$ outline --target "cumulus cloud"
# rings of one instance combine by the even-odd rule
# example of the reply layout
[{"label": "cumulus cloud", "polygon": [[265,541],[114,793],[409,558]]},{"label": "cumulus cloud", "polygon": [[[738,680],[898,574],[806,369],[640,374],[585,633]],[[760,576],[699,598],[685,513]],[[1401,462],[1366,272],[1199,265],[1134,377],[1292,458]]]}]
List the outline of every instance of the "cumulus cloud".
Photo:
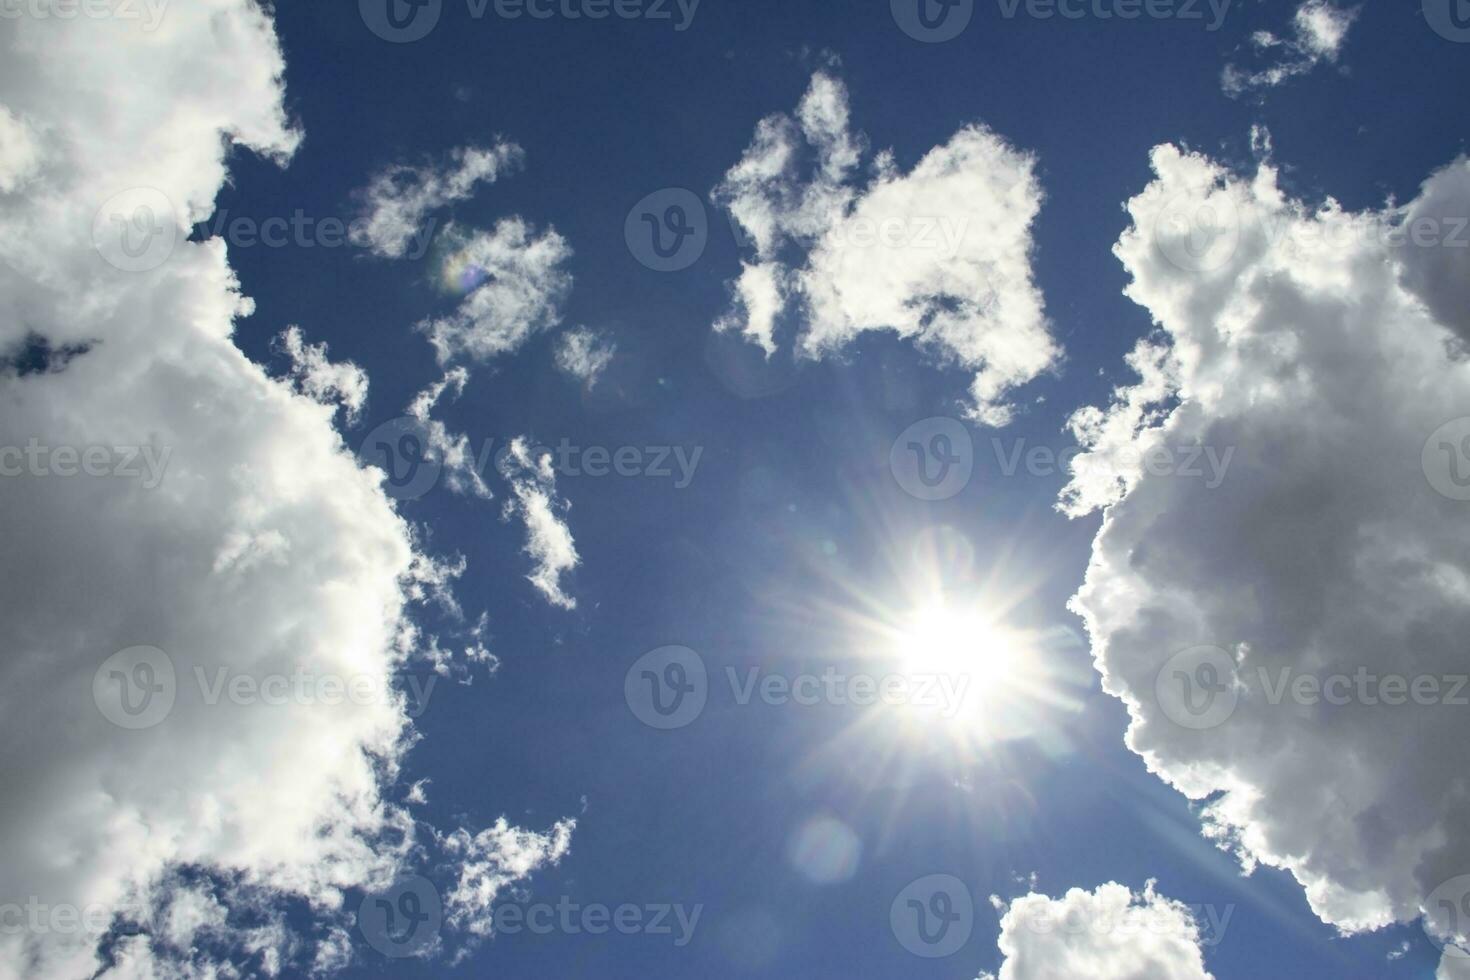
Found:
[{"label": "cumulus cloud", "polygon": [[349,425],[357,422],[366,403],[369,385],[368,375],[353,362],[333,362],[329,359],[327,344],[308,344],[299,326],[291,326],[277,338],[277,346],[291,361],[289,376],[303,394],[320,403],[340,406]]},{"label": "cumulus cloud", "polygon": [[[394,164],[376,175],[358,195],[364,202],[362,221],[353,225],[353,241],[378,255],[394,259],[410,254],[410,247],[425,232],[424,221],[435,211],[449,204],[468,199],[480,183],[490,183],[522,164],[524,156],[520,146],[498,140],[491,148],[465,147],[453,150],[444,161],[420,166]],[[413,257],[421,256],[425,250],[421,244],[413,250]]]},{"label": "cumulus cloud", "polygon": [[[1464,937],[1436,889],[1470,870],[1470,788],[1459,749],[1470,735],[1470,713],[1453,702],[1470,624],[1470,538],[1462,492],[1469,423],[1442,429],[1470,406],[1470,366],[1462,352],[1463,311],[1453,305],[1465,258],[1444,259],[1432,250],[1456,248],[1448,234],[1415,239],[1403,223],[1412,216],[1465,214],[1470,201],[1463,160],[1433,177],[1411,205],[1353,214],[1330,199],[1313,208],[1282,193],[1269,161],[1250,177],[1237,176],[1204,157],[1163,145],[1153,152],[1154,181],[1127,205],[1133,222],[1114,249],[1131,277],[1127,295],[1148,309],[1159,329],[1130,359],[1142,380],[1118,391],[1112,406],[1077,412],[1071,427],[1096,458],[1081,457],[1062,504],[1073,515],[1106,508],[1084,585],[1072,602],[1087,624],[1105,689],[1129,707],[1128,744],[1158,775],[1201,804],[1208,834],[1243,860],[1290,870],[1321,919],[1351,933],[1428,916],[1431,933]],[[1181,472],[1177,462],[1200,446],[1236,449],[1227,477],[1215,490]],[[1395,684],[1430,684],[1414,695],[1400,696]]]},{"label": "cumulus cloud", "polygon": [[1090,893],[1075,887],[1057,900],[1034,892],[1007,903],[991,898],[1002,919],[999,948],[1004,958],[999,974],[981,973],[979,980],[1070,980],[1080,977],[1108,980],[1214,980],[1204,965],[1201,928],[1189,906],[1159,895],[1152,881],[1137,895],[1121,884],[1107,883]]},{"label": "cumulus cloud", "polygon": [[[227,975],[203,950],[221,951],[264,976],[301,964],[341,965],[348,953],[349,897],[392,879],[425,836],[393,797],[407,747],[417,738],[395,677],[415,653],[410,613],[429,563],[381,488],[381,473],[360,467],[332,424],[332,412],[294,387],[356,399],[359,375],[326,367],[302,341],[303,375],[275,381],[232,343],[235,320],[249,311],[220,241],[189,242],[187,230],[211,214],[232,142],[284,162],[300,140],[283,113],[283,58],[267,15],[247,0],[197,0],[174,7],[151,33],[122,18],[0,18],[0,88],[7,102],[4,173],[27,173],[25,191],[0,208],[0,357],[12,368],[1,376],[0,446],[47,449],[41,464],[6,480],[0,560],[8,654],[0,661],[0,766],[7,775],[7,803],[0,815],[0,904],[85,913],[98,927],[0,933],[0,977]],[[232,697],[218,682],[298,676],[362,680],[380,695],[362,700],[290,695],[284,701]],[[46,150],[17,169],[13,120],[47,136]],[[169,459],[159,484],[130,476],[144,450]],[[71,450],[96,464],[79,473]]]},{"label": "cumulus cloud", "polygon": [[1293,36],[1287,40],[1265,30],[1252,35],[1251,45],[1262,66],[1251,69],[1228,64],[1222,74],[1222,86],[1227,94],[1234,96],[1253,90],[1277,87],[1290,79],[1307,73],[1322,63],[1336,63],[1349,33],[1360,12],[1359,8],[1344,8],[1328,0],[1308,0],[1296,10],[1293,20]]},{"label": "cumulus cloud", "polygon": [[565,373],[582,381],[590,387],[595,385],[599,376],[611,362],[616,352],[616,343],[585,327],[565,332],[558,341],[555,357],[558,368]]},{"label": "cumulus cloud", "polygon": [[551,228],[539,233],[519,216],[500,221],[492,232],[448,230],[447,237],[458,242],[446,253],[440,275],[446,288],[466,294],[452,315],[427,320],[419,325],[434,347],[441,365],[460,360],[483,362],[517,349],[532,335],[561,323],[561,306],[573,279],[563,266],[572,253],[566,241]]},{"label": "cumulus cloud", "polygon": [[558,497],[555,485],[555,474],[550,453],[537,453],[524,437],[511,441],[509,452],[500,461],[501,473],[510,486],[514,499],[506,502],[504,518],[519,517],[526,527],[527,539],[524,552],[533,559],[534,569],[528,578],[551,604],[566,609],[575,608],[575,600],[566,594],[561,585],[561,577],[575,568],[580,562],[570,530],[559,515],[570,506]]},{"label": "cumulus cloud", "polygon": [[867,140],[851,132],[846,87],[829,73],[816,74],[794,117],[779,113],[761,121],[747,153],[714,191],[714,198],[746,232],[755,255],[732,285],[734,307],[715,322],[715,330],[739,332],[771,354],[778,349],[777,329],[783,313],[796,306],[805,321],[795,343],[800,355],[816,359],[839,351],[868,331],[886,330],[912,342],[941,362],[971,371],[970,412],[978,421],[1003,426],[1012,416],[1007,394],[1052,366],[1059,357],[1031,271],[1031,226],[1043,198],[1033,159],[981,125],[969,125],[929,153],[907,175],[899,171],[890,152],[878,153],[866,184],[855,179]]}]

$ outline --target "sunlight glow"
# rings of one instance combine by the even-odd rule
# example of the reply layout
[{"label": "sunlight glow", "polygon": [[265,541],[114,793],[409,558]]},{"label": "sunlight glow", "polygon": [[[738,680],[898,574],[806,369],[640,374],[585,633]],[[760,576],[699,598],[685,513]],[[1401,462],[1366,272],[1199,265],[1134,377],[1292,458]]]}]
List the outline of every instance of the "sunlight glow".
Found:
[{"label": "sunlight glow", "polygon": [[991,688],[1003,685],[1018,665],[1020,658],[1017,639],[991,623],[986,616],[977,611],[950,609],[940,604],[920,610],[902,632],[897,650],[904,672],[914,677],[931,676],[968,678],[971,684]]}]

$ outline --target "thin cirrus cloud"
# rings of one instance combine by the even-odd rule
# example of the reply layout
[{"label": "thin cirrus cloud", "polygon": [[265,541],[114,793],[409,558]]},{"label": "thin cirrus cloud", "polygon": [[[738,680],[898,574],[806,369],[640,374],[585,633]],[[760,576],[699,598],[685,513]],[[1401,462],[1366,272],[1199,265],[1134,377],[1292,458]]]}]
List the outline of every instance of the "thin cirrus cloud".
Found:
[{"label": "thin cirrus cloud", "polygon": [[558,340],[555,357],[557,366],[562,372],[583,382],[589,387],[594,387],[601,374],[612,361],[616,353],[616,343],[596,331],[583,327],[565,331]]},{"label": "thin cirrus cloud", "polygon": [[354,242],[383,257],[397,259],[408,255],[414,243],[425,232],[425,224],[432,214],[448,205],[470,199],[480,184],[493,182],[524,165],[524,151],[515,144],[501,140],[488,148],[471,146],[453,149],[440,164],[393,164],[374,176],[366,187],[357,193],[363,204],[363,221],[353,228]]},{"label": "thin cirrus cloud", "polygon": [[1292,24],[1292,36],[1284,39],[1269,31],[1259,31],[1251,36],[1251,48],[1262,64],[1253,69],[1230,64],[1222,71],[1221,84],[1225,92],[1233,97],[1252,91],[1274,88],[1293,78],[1310,72],[1320,64],[1337,62],[1359,9],[1339,6],[1330,0],[1308,0],[1295,11]]},{"label": "thin cirrus cloud", "polygon": [[517,350],[534,334],[557,326],[562,320],[561,307],[572,285],[572,276],[563,268],[573,252],[565,239],[553,229],[539,230],[518,216],[500,220],[492,231],[465,231],[452,226],[445,234],[453,243],[444,256],[440,275],[446,289],[465,296],[450,315],[425,319],[418,327],[429,339],[441,364],[457,362],[482,363]]},{"label": "thin cirrus cloud", "polygon": [[[415,326],[429,341],[445,374],[418,393],[407,409],[426,441],[425,449],[442,468],[449,489],[487,499],[493,498],[469,439],[432,416],[437,406],[462,396],[470,380],[470,368],[516,352],[534,335],[558,327],[574,279],[565,267],[573,252],[567,241],[552,228],[541,230],[519,216],[501,219],[490,232],[448,224],[443,231],[436,272],[441,290],[460,299],[451,313],[425,318]],[[362,238],[378,255],[402,259],[432,213],[452,202],[468,199],[478,185],[524,163],[520,147],[501,141],[492,150],[466,148],[454,151],[440,168],[392,166],[358,194],[369,203]],[[503,514],[523,520],[527,535],[526,551],[535,564],[529,579],[550,603],[566,610],[576,604],[561,588],[561,577],[579,562],[570,532],[558,514],[568,506],[556,497],[554,474],[542,473],[539,465],[513,455],[509,467],[500,467],[512,494]],[[613,345],[583,327],[563,335],[555,351],[558,368],[592,385],[613,356]]]},{"label": "thin cirrus cloud", "polygon": [[1215,980],[1205,968],[1201,927],[1190,907],[1158,894],[1152,881],[1139,894],[1111,881],[1091,892],[1075,887],[1058,899],[1034,892],[1005,903],[992,896],[992,903],[1001,916],[1001,933],[997,944],[1004,960],[998,974],[982,972],[977,980],[1056,980],[1084,976],[1099,980]]},{"label": "thin cirrus cloud", "polygon": [[[1433,896],[1448,880],[1470,872],[1470,805],[1460,748],[1470,736],[1470,714],[1449,706],[1352,695],[1343,702],[1300,703],[1271,694],[1282,676],[1436,678],[1445,697],[1464,666],[1463,638],[1470,630],[1470,530],[1433,436],[1470,406],[1470,364],[1463,358],[1465,277],[1470,267],[1463,236],[1470,207],[1470,166],[1463,158],[1431,176],[1410,205],[1355,213],[1330,200],[1312,208],[1282,192],[1270,161],[1243,177],[1200,155],[1162,145],[1152,152],[1155,180],[1127,204],[1133,222],[1114,249],[1132,279],[1126,291],[1161,327],[1129,359],[1141,380],[1118,390],[1111,406],[1077,411],[1070,425],[1089,452],[1079,458],[1060,506],[1074,517],[1101,508],[1106,516],[1073,608],[1085,618],[1105,689],[1129,706],[1128,744],[1158,775],[1201,804],[1208,834],[1250,868],[1260,863],[1292,872],[1319,918],[1350,934],[1426,917],[1431,934],[1463,937],[1463,926]],[[1141,462],[1201,448],[1234,453],[1227,476],[1217,488]],[[1203,721],[1184,713],[1173,684],[1208,681],[1220,710]],[[1208,230],[1189,218],[1211,214]]]},{"label": "thin cirrus cloud", "polygon": [[744,231],[754,253],[732,285],[733,308],[715,322],[715,330],[740,333],[770,355],[777,351],[780,318],[796,307],[804,321],[795,343],[799,355],[814,359],[835,354],[869,331],[892,331],[947,364],[973,372],[967,413],[984,424],[1005,425],[1013,416],[1010,391],[1054,366],[1062,354],[1050,333],[1042,296],[1033,279],[1031,226],[1043,199],[1033,159],[982,125],[967,126],[924,156],[909,174],[901,173],[891,152],[880,152],[872,162],[874,177],[864,186],[856,179],[867,141],[851,130],[847,89],[833,74],[818,71],[793,117],[780,113],[762,120],[745,155],[714,191],[714,198]]},{"label": "thin cirrus cloud", "polygon": [[[414,534],[382,491],[380,473],[360,467],[316,397],[359,408],[367,378],[293,333],[285,338],[292,376],[273,380],[232,343],[235,320],[250,311],[220,241],[189,242],[188,229],[211,214],[232,142],[285,162],[301,138],[283,113],[283,57],[267,15],[247,0],[198,0],[175,8],[141,46],[125,19],[6,18],[0,21],[0,127],[27,135],[0,155],[0,186],[27,189],[5,201],[0,236],[0,350],[50,349],[49,369],[5,373],[0,442],[139,451],[167,461],[156,486],[118,472],[110,479],[7,479],[3,526],[7,654],[0,662],[0,717],[17,736],[0,740],[0,764],[16,794],[0,818],[0,875],[6,898],[101,912],[118,931],[5,931],[0,937],[0,975],[33,977],[213,975],[247,962],[260,973],[338,969],[354,957],[349,932],[356,899],[446,844],[411,813],[398,777],[417,734],[394,676],[417,662],[416,601],[442,592],[452,571],[419,551]],[[178,683],[171,711],[150,727],[123,731],[104,712],[110,677],[100,668],[117,650],[155,647]],[[359,678],[384,695],[364,703],[211,701],[197,678],[290,676]],[[564,853],[565,826],[534,839],[492,836],[445,859],[487,861],[505,845],[497,887]],[[143,251],[118,248],[119,234],[146,232]],[[446,941],[476,936],[468,925]]]},{"label": "thin cirrus cloud", "polygon": [[506,518],[519,517],[525,526],[527,536],[524,551],[533,561],[533,571],[527,578],[551,604],[566,609],[575,608],[577,602],[563,589],[562,578],[580,563],[573,536],[560,515],[569,509],[569,504],[557,494],[554,471],[550,454],[537,452],[524,437],[511,440],[510,451],[500,462],[501,473],[511,488],[513,499],[507,501],[503,511]]}]

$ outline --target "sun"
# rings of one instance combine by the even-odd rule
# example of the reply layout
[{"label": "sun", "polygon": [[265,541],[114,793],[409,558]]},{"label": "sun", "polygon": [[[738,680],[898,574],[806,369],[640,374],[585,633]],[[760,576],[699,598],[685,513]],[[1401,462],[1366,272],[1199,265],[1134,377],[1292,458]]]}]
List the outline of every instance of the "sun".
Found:
[{"label": "sun", "polygon": [[1019,663],[1018,639],[996,624],[991,617],[977,610],[954,609],[937,603],[918,610],[900,630],[896,652],[903,672],[917,676],[951,676],[990,685],[1004,684]]}]

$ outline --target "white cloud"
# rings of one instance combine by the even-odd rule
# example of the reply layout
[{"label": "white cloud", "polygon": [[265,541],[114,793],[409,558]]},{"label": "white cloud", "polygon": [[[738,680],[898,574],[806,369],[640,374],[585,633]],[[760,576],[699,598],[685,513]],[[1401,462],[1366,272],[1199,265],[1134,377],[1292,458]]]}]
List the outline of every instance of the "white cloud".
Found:
[{"label": "white cloud", "polygon": [[4,105],[0,103],[0,194],[9,194],[19,189],[38,170],[40,162],[40,151],[34,135],[27,124]]},{"label": "white cloud", "polygon": [[1072,980],[1079,977],[1107,980],[1214,980],[1206,970],[1201,949],[1201,929],[1189,907],[1158,894],[1150,881],[1143,892],[1136,895],[1123,885],[1108,883],[1090,893],[1076,887],[1057,900],[1035,892],[1006,903],[991,898],[1002,917],[999,947],[1004,959],[998,976],[983,972],[979,980]]},{"label": "white cloud", "polygon": [[493,936],[494,903],[504,889],[522,880],[539,867],[558,864],[569,852],[576,820],[563,820],[544,834],[535,833],[512,827],[502,818],[497,824],[476,834],[461,830],[444,837],[442,842],[445,852],[455,858],[460,872],[455,885],[444,897],[446,919],[457,928],[477,937]]},{"label": "white cloud", "polygon": [[[0,215],[0,351],[8,356],[39,338],[56,353],[49,371],[4,374],[0,447],[145,447],[171,453],[158,486],[124,476],[5,476],[0,563],[8,653],[0,662],[0,766],[7,775],[7,805],[0,819],[0,901],[111,911],[130,905],[149,935],[107,938],[80,930],[0,933],[0,977],[231,975],[198,951],[173,945],[212,928],[216,905],[271,909],[296,899],[291,929],[265,914],[257,926],[217,936],[264,974],[288,969],[293,958],[340,964],[347,895],[390,879],[416,841],[415,823],[392,798],[404,751],[416,736],[401,699],[269,704],[211,700],[195,674],[260,677],[297,672],[368,680],[384,691],[413,652],[408,614],[426,558],[381,488],[381,474],[360,468],[323,407],[246,358],[231,340],[236,318],[249,311],[220,241],[188,242],[188,227],[208,217],[225,178],[230,140],[285,161],[299,140],[282,111],[282,57],[271,25],[256,4],[237,0],[190,0],[145,34],[123,18],[0,18],[0,87],[12,117],[47,135],[47,152],[18,171],[8,142],[2,167],[31,175]],[[124,731],[103,713],[121,711],[116,678],[98,670],[115,651],[154,646],[169,657],[178,686],[172,710],[153,727]],[[182,866],[211,883],[207,893],[178,890],[170,876]],[[356,375],[336,374],[338,387],[355,399]]]},{"label": "white cloud", "polygon": [[454,492],[471,494],[484,499],[491,499],[493,495],[483,479],[483,467],[468,437],[462,433],[452,433],[443,422],[432,418],[432,411],[447,394],[453,400],[462,394],[469,380],[469,373],[464,367],[448,369],[441,379],[430,384],[417,394],[407,409],[408,416],[417,421],[428,443],[425,449],[426,458],[437,462],[442,468],[442,475],[446,485]]},{"label": "white cloud", "polygon": [[278,337],[277,346],[289,358],[291,365],[289,376],[303,394],[319,403],[340,405],[348,425],[356,424],[366,403],[369,386],[368,375],[353,362],[333,362],[329,359],[327,344],[308,344],[298,326],[291,326]]},{"label": "white cloud", "polygon": [[364,220],[353,228],[354,242],[388,258],[401,258],[410,253],[410,247],[424,232],[424,221],[430,214],[446,205],[468,199],[480,183],[492,183],[504,173],[512,171],[524,161],[523,150],[514,144],[498,140],[492,148],[466,147],[456,149],[438,165],[409,166],[397,163],[376,175],[359,195],[364,201]]},{"label": "white cloud", "polygon": [[510,452],[501,459],[501,473],[510,486],[515,499],[506,502],[504,516],[508,519],[515,515],[523,521],[527,531],[526,554],[534,560],[534,570],[528,578],[551,604],[567,609],[575,608],[575,600],[566,594],[561,585],[561,577],[575,568],[580,562],[571,533],[559,514],[570,506],[556,495],[555,475],[550,454],[536,454],[525,438],[517,438],[510,444]]},{"label": "white cloud", "polygon": [[558,341],[555,357],[558,369],[584,382],[590,387],[595,385],[599,376],[611,362],[616,352],[616,343],[585,327],[566,331]]},{"label": "white cloud", "polygon": [[428,336],[442,365],[464,358],[478,363],[518,349],[532,334],[555,326],[561,322],[561,304],[570,289],[573,277],[562,268],[572,253],[565,240],[552,229],[539,233],[520,217],[501,220],[492,232],[461,233],[451,227],[445,237],[463,239],[446,255],[440,274],[446,288],[467,294],[451,316],[423,321],[419,326]]},{"label": "white cloud", "polygon": [[852,182],[866,141],[850,132],[846,87],[827,73],[817,73],[794,118],[779,114],[761,121],[750,149],[713,194],[748,234],[756,254],[733,285],[734,308],[714,323],[718,331],[739,331],[771,355],[778,349],[776,332],[781,314],[795,302],[807,321],[796,342],[799,354],[816,359],[840,351],[867,331],[891,330],[946,363],[972,371],[971,412],[981,422],[1003,426],[1011,417],[1008,393],[1054,365],[1061,353],[1049,334],[1041,294],[1032,281],[1030,228],[1042,198],[1033,160],[981,125],[968,126],[927,154],[909,174],[900,174],[889,152],[877,155],[872,180],[861,189]]},{"label": "white cloud", "polygon": [[1270,32],[1262,31],[1252,36],[1252,44],[1258,55],[1272,63],[1253,70],[1228,64],[1222,74],[1222,86],[1227,94],[1236,96],[1251,90],[1276,87],[1294,77],[1306,74],[1323,62],[1332,63],[1337,61],[1352,26],[1360,12],[1359,8],[1346,8],[1338,6],[1330,0],[1306,0],[1296,11],[1293,21],[1293,38],[1281,39]]},{"label": "white cloud", "polygon": [[[1130,709],[1128,744],[1156,773],[1203,806],[1208,834],[1243,860],[1291,870],[1320,918],[1350,933],[1413,920],[1427,907],[1440,934],[1454,931],[1431,895],[1445,880],[1470,872],[1470,793],[1460,748],[1470,736],[1470,714],[1450,704],[1386,703],[1393,689],[1330,688],[1330,699],[1271,695],[1281,676],[1451,678],[1465,672],[1464,638],[1470,631],[1470,533],[1464,503],[1435,491],[1427,474],[1453,493],[1452,464],[1429,437],[1470,406],[1470,363],[1456,352],[1463,323],[1439,318],[1467,261],[1430,255],[1450,243],[1402,236],[1404,215],[1465,214],[1470,197],[1462,160],[1435,177],[1409,208],[1351,214],[1330,200],[1315,209],[1284,196],[1269,162],[1245,180],[1202,157],[1164,146],[1153,151],[1154,182],[1127,205],[1133,222],[1114,249],[1132,278],[1127,295],[1148,309],[1161,330],[1132,359],[1144,381],[1119,391],[1114,406],[1078,412],[1072,428],[1109,466],[1083,456],[1062,503],[1072,514],[1108,507],[1075,608],[1086,620],[1104,687]],[[1229,474],[1219,487],[1137,462],[1150,448],[1235,447]],[[1126,456],[1132,469],[1122,482],[1088,475],[1115,471]],[[1195,708],[1221,707],[1203,721],[1186,714],[1184,694]]]}]

